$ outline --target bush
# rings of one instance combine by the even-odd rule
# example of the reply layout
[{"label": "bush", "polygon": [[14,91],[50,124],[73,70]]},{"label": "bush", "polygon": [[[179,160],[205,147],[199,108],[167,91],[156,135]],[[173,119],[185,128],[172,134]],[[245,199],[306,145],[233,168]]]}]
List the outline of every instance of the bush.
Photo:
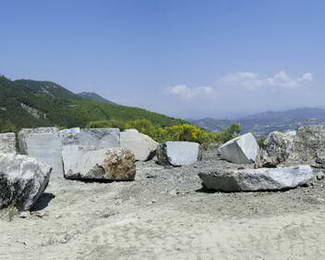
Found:
[{"label": "bush", "polygon": [[0,133],[15,132],[17,132],[17,128],[16,127],[11,121],[7,120],[0,120]]},{"label": "bush", "polygon": [[172,126],[162,127],[155,125],[149,120],[144,119],[142,120],[134,120],[126,122],[122,122],[114,120],[95,121],[88,123],[87,127],[94,128],[106,128],[114,127],[122,129],[120,130],[129,129],[136,129],[140,132],[149,136],[158,142],[173,141],[187,141],[196,142],[204,145],[205,146],[211,143],[223,143],[233,138],[240,133],[240,124],[232,124],[222,132],[211,132],[190,124],[186,123],[176,125]]},{"label": "bush", "polygon": [[89,122],[86,126],[88,128],[118,128],[123,131],[125,128],[126,130],[125,124],[126,123],[121,121],[115,120],[101,120],[99,121],[93,121]]}]

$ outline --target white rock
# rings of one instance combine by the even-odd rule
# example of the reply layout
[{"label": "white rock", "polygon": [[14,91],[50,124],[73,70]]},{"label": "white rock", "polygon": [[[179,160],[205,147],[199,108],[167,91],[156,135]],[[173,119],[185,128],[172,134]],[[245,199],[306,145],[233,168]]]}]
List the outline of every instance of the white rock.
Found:
[{"label": "white rock", "polygon": [[159,144],[150,137],[141,133],[140,133],[135,129],[130,129],[124,131],[120,133],[120,143],[122,148],[124,148],[128,149],[132,152],[134,153],[136,160],[144,161],[152,159]]},{"label": "white rock", "polygon": [[60,135],[62,142],[63,146],[67,145],[71,145],[92,146],[98,148],[112,148],[120,146],[120,130],[116,128],[88,128],[84,129],[76,128],[60,130]]},{"label": "white rock", "polygon": [[233,163],[242,164],[254,163],[255,162],[259,152],[259,147],[257,142],[255,138],[251,133],[247,133],[247,134],[242,135],[231,140],[222,145],[218,150],[219,154],[221,158]]},{"label": "white rock", "polygon": [[116,148],[120,146],[120,133],[119,129],[113,128],[84,129],[76,128],[68,129],[61,130],[59,134],[61,139],[62,145],[62,154],[64,169],[63,169],[65,178],[68,178],[76,174],[82,170],[78,168],[81,164],[80,160],[85,156],[89,153],[95,154],[97,150],[102,150],[97,153],[103,152],[102,149]]},{"label": "white rock", "polygon": [[198,143],[190,142],[182,142],[178,141],[174,142],[169,141],[164,143],[160,144],[157,150],[157,155],[158,163],[162,165],[166,165],[179,166],[192,164],[201,159],[200,145]]},{"label": "white rock", "polygon": [[298,187],[305,184],[309,181],[314,178],[313,170],[310,166],[304,165],[298,165],[298,166],[271,168],[248,169],[238,170],[231,170],[219,169],[215,171],[206,173],[199,173],[199,176],[203,182],[203,186],[209,189],[228,192],[239,191],[279,190]]},{"label": "white rock", "polygon": [[30,210],[46,188],[50,178],[51,168],[47,165],[33,158],[28,157],[24,155],[19,155],[12,153],[5,154],[0,152],[0,208],[6,207],[11,205],[22,211]]},{"label": "white rock", "polygon": [[118,180],[134,180],[136,172],[136,168],[134,154],[128,150],[120,148],[100,149],[90,146],[69,145],[63,152],[65,175],[64,173],[65,178],[70,179],[101,180],[107,180],[111,181]]},{"label": "white rock", "polygon": [[50,127],[48,128],[23,129],[18,133],[19,146],[20,152],[29,156],[37,159],[49,165],[52,169],[52,176],[63,176],[62,153],[62,147],[61,140],[59,134],[59,130],[56,128],[52,128]]},{"label": "white rock", "polygon": [[16,153],[16,138],[15,133],[3,133],[1,134],[0,135],[0,152],[5,153]]}]

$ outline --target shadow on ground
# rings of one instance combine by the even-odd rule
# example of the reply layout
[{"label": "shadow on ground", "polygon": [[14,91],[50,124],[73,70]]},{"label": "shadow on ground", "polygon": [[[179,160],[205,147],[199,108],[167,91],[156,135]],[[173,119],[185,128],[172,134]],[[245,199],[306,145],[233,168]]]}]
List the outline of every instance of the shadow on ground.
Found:
[{"label": "shadow on ground", "polygon": [[33,207],[32,210],[33,211],[37,211],[41,210],[45,208],[49,205],[50,201],[54,199],[55,197],[55,195],[51,193],[44,192]]}]

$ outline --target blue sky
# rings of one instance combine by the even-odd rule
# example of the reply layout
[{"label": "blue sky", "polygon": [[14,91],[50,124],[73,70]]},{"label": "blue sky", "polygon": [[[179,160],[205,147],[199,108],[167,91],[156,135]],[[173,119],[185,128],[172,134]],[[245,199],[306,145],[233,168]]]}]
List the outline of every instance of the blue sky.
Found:
[{"label": "blue sky", "polygon": [[278,110],[302,106],[323,106],[325,95],[324,83],[325,49],[325,2],[320,0],[307,1],[297,0],[223,0],[155,0],[104,1],[60,0],[53,1],[45,0],[13,0],[1,2],[0,29],[0,73],[13,79],[24,78],[54,81],[75,92],[84,91],[93,91],[121,104],[137,106],[174,116],[188,118],[198,118],[207,116],[219,118],[233,117],[268,110]]}]

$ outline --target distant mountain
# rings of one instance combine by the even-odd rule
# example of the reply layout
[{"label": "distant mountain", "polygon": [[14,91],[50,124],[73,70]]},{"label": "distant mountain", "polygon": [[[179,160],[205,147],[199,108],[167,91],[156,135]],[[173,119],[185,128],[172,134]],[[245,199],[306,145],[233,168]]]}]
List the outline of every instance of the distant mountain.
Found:
[{"label": "distant mountain", "polygon": [[53,82],[47,81],[43,81],[27,80],[24,79],[20,80],[15,80],[14,83],[25,88],[30,90],[34,93],[44,94],[47,95],[57,98],[62,98],[67,99],[72,98],[76,98],[76,94]]},{"label": "distant mountain", "polygon": [[108,100],[101,96],[95,93],[91,92],[80,92],[82,93],[78,93],[78,95],[85,99],[94,101],[103,102],[111,104],[117,105],[117,104],[113,102]]},{"label": "distant mountain", "polygon": [[85,127],[90,121],[103,120],[117,120],[124,121],[140,119],[146,119],[158,126],[171,126],[185,121],[173,118],[160,114],[148,111],[140,108],[123,106],[107,102],[90,100],[72,92],[53,82],[46,81],[24,80],[17,80],[13,81],[3,76],[0,76],[0,132],[27,127],[52,126],[69,127]]},{"label": "distant mountain", "polygon": [[300,108],[277,112],[271,111],[264,112],[251,115],[236,119],[237,120],[222,120],[210,118],[206,118],[197,120],[187,120],[194,124],[211,131],[218,131],[222,130],[227,127],[233,122],[237,122],[241,124],[241,129],[243,133],[250,132],[254,132],[258,136],[262,136],[266,135],[271,132],[277,130],[295,130],[299,127],[304,125],[317,124],[325,124],[325,109],[319,108]]},{"label": "distant mountain", "polygon": [[240,118],[240,120],[248,121],[252,120],[267,121],[273,121],[271,120],[282,121],[302,120],[319,119],[325,119],[325,109],[320,108],[316,108],[302,107],[304,108],[299,108],[283,111],[278,112],[270,111],[265,112],[251,115]]},{"label": "distant mountain", "polygon": [[211,118],[207,117],[209,118],[206,118],[195,120],[188,119],[187,121],[191,122],[191,123],[200,127],[206,129],[210,131],[216,132],[221,131],[229,126],[232,122],[233,121],[227,120],[217,119]]}]

